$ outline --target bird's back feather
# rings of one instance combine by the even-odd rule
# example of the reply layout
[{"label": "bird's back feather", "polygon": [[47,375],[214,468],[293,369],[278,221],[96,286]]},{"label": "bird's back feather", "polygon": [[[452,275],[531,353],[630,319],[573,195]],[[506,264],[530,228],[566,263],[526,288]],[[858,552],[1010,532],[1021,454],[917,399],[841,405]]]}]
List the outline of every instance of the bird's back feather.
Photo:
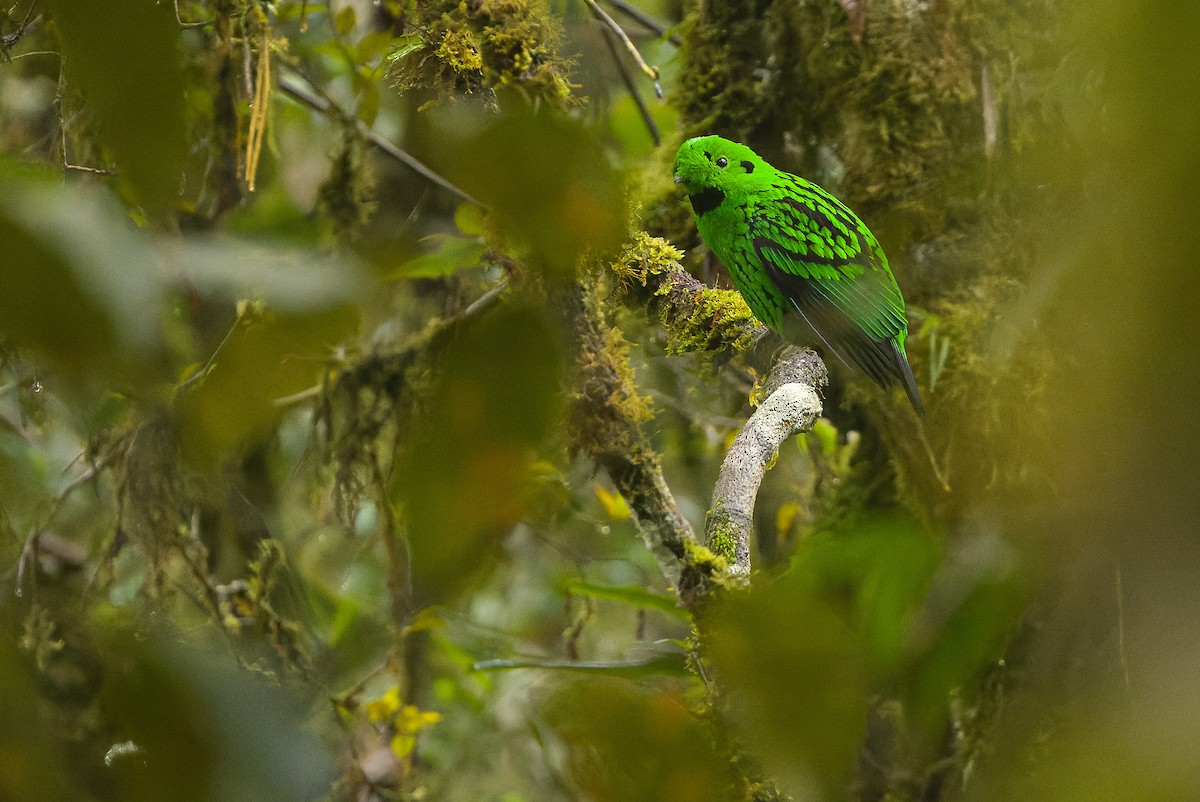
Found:
[{"label": "bird's back feather", "polygon": [[[713,136],[695,140],[704,164],[691,152],[702,178],[689,189],[702,238],[729,268],[733,281],[757,317],[769,326],[781,330],[785,308],[793,309],[840,360],[858,368],[883,387],[902,384],[915,410],[923,413],[923,405],[903,346],[908,329],[903,299],[879,242],[855,213],[821,187],[768,165],[743,146]],[[717,200],[697,205],[697,198]]]}]

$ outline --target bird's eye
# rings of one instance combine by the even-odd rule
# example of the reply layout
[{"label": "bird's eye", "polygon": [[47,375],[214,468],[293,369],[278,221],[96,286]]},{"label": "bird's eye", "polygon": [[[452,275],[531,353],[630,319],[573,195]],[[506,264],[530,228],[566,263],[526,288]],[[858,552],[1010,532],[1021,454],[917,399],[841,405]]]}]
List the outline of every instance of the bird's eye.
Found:
[{"label": "bird's eye", "polygon": [[728,164],[727,158],[722,156],[723,157],[719,157],[716,161],[716,165],[720,168],[725,168]]}]

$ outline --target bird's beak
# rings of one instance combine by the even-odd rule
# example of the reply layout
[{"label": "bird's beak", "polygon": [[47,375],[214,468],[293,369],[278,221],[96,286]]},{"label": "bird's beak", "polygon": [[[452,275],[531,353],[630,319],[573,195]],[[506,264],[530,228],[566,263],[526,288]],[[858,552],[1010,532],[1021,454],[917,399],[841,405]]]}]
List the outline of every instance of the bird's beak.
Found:
[{"label": "bird's beak", "polygon": [[680,174],[676,173],[673,176],[674,183],[679,184],[683,183],[684,179]]}]

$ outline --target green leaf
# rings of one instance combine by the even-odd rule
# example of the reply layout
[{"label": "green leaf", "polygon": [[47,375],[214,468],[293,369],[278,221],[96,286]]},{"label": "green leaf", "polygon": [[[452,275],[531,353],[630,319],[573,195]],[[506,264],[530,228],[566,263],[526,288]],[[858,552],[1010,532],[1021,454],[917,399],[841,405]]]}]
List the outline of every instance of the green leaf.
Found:
[{"label": "green leaf", "polygon": [[450,145],[445,155],[447,172],[457,184],[488,207],[496,228],[509,245],[540,269],[556,276],[569,275],[584,252],[604,253],[617,249],[627,236],[624,187],[620,174],[615,170],[594,130],[565,115],[516,111],[495,119],[489,116],[481,129],[460,116],[447,122],[447,140],[465,128],[474,134]]},{"label": "green leaf", "polygon": [[716,749],[711,726],[699,719],[675,682],[622,682],[603,677],[578,677],[564,682],[540,707],[539,714],[566,752],[563,767],[580,791],[579,797],[594,800],[729,802],[733,799],[732,761]]},{"label": "green leaf", "polygon": [[307,0],[303,2],[281,3],[274,4],[272,8],[277,20],[282,21],[291,21],[300,19],[302,14],[309,17],[328,10],[328,4]]},{"label": "green leaf", "polygon": [[285,683],[261,681],[252,672],[235,669],[233,661],[221,658],[218,652],[202,652],[186,647],[167,635],[153,637],[146,633],[101,633],[108,654],[121,657],[105,664],[104,683],[93,707],[115,730],[145,750],[140,759],[126,758],[105,771],[112,798],[135,800],[162,799],[164,787],[173,790],[167,795],[176,800],[226,799],[285,800],[318,798],[336,773],[329,754],[304,724],[306,709],[304,699]]},{"label": "green leaf", "polygon": [[380,279],[385,282],[403,279],[424,278],[436,278],[452,274],[461,269],[477,266],[487,246],[477,238],[456,237],[451,235],[432,235],[421,240],[427,244],[433,243],[439,246],[430,252],[410,260],[391,270],[381,274]]},{"label": "green leaf", "polygon": [[356,116],[368,127],[373,126],[377,117],[380,108],[381,96],[379,90],[379,81],[371,80],[364,83],[359,94],[356,109]]},{"label": "green leaf", "polygon": [[462,234],[472,237],[482,236],[485,232],[485,222],[486,214],[484,210],[474,204],[463,202],[455,209],[454,218],[455,225]]},{"label": "green leaf", "polygon": [[356,13],[353,5],[346,5],[335,15],[334,25],[335,31],[340,35],[344,36],[350,33],[353,29],[356,23]]},{"label": "green leaf", "polygon": [[462,589],[497,557],[504,535],[531,510],[537,500],[539,451],[559,424],[562,415],[561,380],[563,361],[559,328],[552,324],[541,307],[505,307],[471,322],[457,331],[452,343],[436,358],[437,382],[425,405],[426,413],[413,424],[420,437],[407,449],[392,486],[395,501],[404,507],[408,526],[415,604],[438,603]]},{"label": "green leaf", "polygon": [[357,299],[367,286],[356,263],[283,246],[272,242],[259,242],[228,237],[193,237],[183,241],[167,240],[161,252],[171,267],[183,274],[192,285],[210,294],[222,295],[233,300],[251,297],[261,300],[277,311],[302,312],[325,309]]},{"label": "green leaf", "polygon": [[157,329],[162,279],[148,235],[139,233],[104,193],[69,191],[61,187],[8,175],[0,199],[0,238],[5,244],[5,258],[0,261],[0,329],[16,343],[31,348],[49,357],[74,380],[89,374],[124,380],[159,347]]},{"label": "green leaf", "polygon": [[394,39],[394,49],[387,55],[386,60],[389,64],[398,60],[421,48],[424,44],[423,38],[417,34],[409,34]]},{"label": "green leaf", "polygon": [[363,64],[372,64],[392,46],[394,39],[389,30],[370,32],[363,36],[355,48],[358,61]]},{"label": "green leaf", "polygon": [[24,538],[34,524],[38,511],[48,505],[50,495],[46,481],[46,462],[44,456],[37,450],[4,418],[0,418],[0,531],[8,527],[18,537]]},{"label": "green leaf", "polygon": [[691,615],[688,611],[678,606],[676,599],[656,594],[642,587],[634,585],[622,586],[603,586],[572,578],[564,584],[564,590],[573,595],[617,602],[638,608],[658,610],[682,621],[691,621]]},{"label": "green leaf", "polygon": [[835,608],[809,590],[794,572],[771,584],[757,585],[749,592],[724,593],[709,610],[704,640],[722,683],[722,692],[734,733],[763,764],[764,769],[791,791],[816,787],[832,789],[846,786],[863,742],[871,689],[858,637]]}]

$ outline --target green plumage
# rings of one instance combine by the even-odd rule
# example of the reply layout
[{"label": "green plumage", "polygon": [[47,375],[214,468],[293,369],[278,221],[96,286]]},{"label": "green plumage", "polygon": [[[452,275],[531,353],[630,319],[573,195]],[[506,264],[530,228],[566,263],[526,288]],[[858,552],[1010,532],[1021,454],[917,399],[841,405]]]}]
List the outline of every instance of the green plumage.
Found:
[{"label": "green plumage", "polygon": [[756,316],[773,329],[783,332],[786,314],[795,313],[807,323],[829,350],[843,361],[858,368],[884,388],[900,383],[917,413],[923,413],[923,405],[904,348],[907,326],[904,302],[885,255],[877,240],[856,214],[822,188],[806,180],[774,168],[747,147],[714,135],[690,139],[680,147],[675,160],[675,180],[688,191],[701,237],[727,267],[736,286]]}]

